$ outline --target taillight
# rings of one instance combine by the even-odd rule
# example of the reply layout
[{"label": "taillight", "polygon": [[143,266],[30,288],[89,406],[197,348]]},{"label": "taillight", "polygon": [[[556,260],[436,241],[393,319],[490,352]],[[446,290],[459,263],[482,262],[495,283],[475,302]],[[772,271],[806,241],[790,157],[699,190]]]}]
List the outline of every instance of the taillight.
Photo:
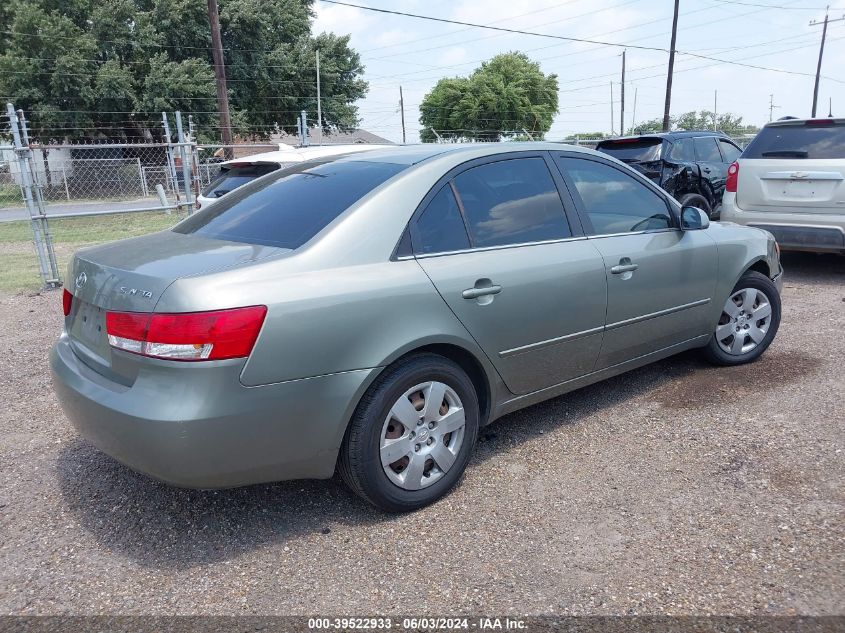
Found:
[{"label": "taillight", "polygon": [[73,296],[67,289],[63,289],[63,293],[62,297],[63,307],[64,316],[66,317],[70,314],[72,306]]},{"label": "taillight", "polygon": [[808,127],[817,127],[836,126],[836,121],[830,117],[825,119],[813,119],[805,121],[804,125]]},{"label": "taillight", "polygon": [[266,306],[252,306],[235,309],[189,313],[169,313],[163,314],[106,312],[106,325],[109,344],[113,347],[133,353],[151,357],[187,361],[217,360],[246,357],[251,353],[267,312]]},{"label": "taillight", "polygon": [[739,165],[738,161],[734,161],[729,167],[727,172],[726,185],[726,192],[737,192]]}]

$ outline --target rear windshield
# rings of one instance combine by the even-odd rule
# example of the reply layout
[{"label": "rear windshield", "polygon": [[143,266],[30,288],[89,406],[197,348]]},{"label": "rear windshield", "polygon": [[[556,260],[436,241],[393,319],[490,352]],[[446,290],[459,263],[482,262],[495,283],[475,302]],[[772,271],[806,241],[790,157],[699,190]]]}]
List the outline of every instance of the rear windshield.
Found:
[{"label": "rear windshield", "polygon": [[186,234],[196,234],[216,239],[294,249],[304,244],[344,211],[373,189],[404,169],[406,165],[358,161],[338,161],[330,160],[321,162],[307,162],[283,169],[242,188],[180,223],[172,230]]},{"label": "rear windshield", "polygon": [[742,154],[741,158],[828,159],[838,159],[845,158],[845,125],[801,125],[773,126],[764,127],[751,142]]},{"label": "rear windshield", "polygon": [[596,149],[613,157],[624,162],[646,162],[659,160],[661,156],[662,139],[657,138],[605,141],[598,144]]},{"label": "rear windshield", "polygon": [[212,198],[220,197],[245,184],[259,177],[280,169],[280,165],[271,163],[258,163],[260,164],[232,167],[228,168],[222,167],[221,170],[205,189],[202,191],[202,195]]}]

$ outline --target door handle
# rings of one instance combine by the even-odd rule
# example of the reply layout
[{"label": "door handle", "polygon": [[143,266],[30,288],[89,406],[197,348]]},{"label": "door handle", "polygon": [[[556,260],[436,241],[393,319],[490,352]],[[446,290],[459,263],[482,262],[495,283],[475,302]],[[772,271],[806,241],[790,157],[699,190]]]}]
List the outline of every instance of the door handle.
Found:
[{"label": "door handle", "polygon": [[612,274],[621,274],[638,270],[638,264],[632,263],[622,264],[613,266],[610,270]]},{"label": "door handle", "polygon": [[467,289],[462,292],[462,297],[465,299],[474,299],[486,296],[499,294],[502,290],[502,285],[489,285],[491,286],[475,287]]}]

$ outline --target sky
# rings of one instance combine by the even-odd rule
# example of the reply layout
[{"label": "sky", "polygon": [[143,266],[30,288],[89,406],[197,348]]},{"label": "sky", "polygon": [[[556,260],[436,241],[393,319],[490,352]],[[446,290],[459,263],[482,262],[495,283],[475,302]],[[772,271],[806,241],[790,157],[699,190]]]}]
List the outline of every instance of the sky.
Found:
[{"label": "sky", "polygon": [[[358,104],[363,128],[397,143],[403,139],[398,105],[400,84],[404,93],[407,142],[419,142],[419,104],[440,78],[468,75],[483,62],[503,52],[521,51],[540,64],[542,71],[558,75],[560,111],[545,138],[558,141],[574,133],[611,132],[611,81],[613,85],[613,131],[619,133],[621,47],[586,44],[447,24],[335,5],[316,0],[314,34],[324,31],[351,35],[350,45],[360,53],[370,91]],[[717,112],[742,116],[745,123],[761,125],[770,119],[770,94],[774,104],[773,117],[809,117],[822,26],[810,26],[811,20],[824,20],[825,8],[822,0],[681,0],[676,50],[782,71],[757,69],[676,54],[671,111],[673,115],[694,110],[713,110],[715,96]],[[673,0],[347,0],[356,4],[501,27],[629,45],[669,49],[673,8]],[[625,126],[663,115],[668,52],[627,49]],[[845,116],[845,22],[829,23],[820,85],[818,115],[826,116],[831,98],[834,115]],[[830,8],[830,20],[845,16],[845,0]]]}]

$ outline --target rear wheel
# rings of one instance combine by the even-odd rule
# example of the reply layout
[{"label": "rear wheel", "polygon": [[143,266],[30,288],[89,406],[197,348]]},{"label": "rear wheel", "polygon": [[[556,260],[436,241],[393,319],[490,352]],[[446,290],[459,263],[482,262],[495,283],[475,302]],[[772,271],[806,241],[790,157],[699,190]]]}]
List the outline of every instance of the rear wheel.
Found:
[{"label": "rear wheel", "polygon": [[469,461],[478,432],[479,410],[477,396],[472,382],[461,368],[447,359],[433,354],[421,354],[409,358],[386,370],[365,394],[351,421],[340,453],[339,470],[343,479],[352,490],[378,507],[391,512],[411,511],[432,503],[447,493],[461,477]]},{"label": "rear wheel", "polygon": [[777,333],[781,316],[781,303],[779,294],[773,282],[767,276],[755,271],[749,271],[743,275],[724,304],[722,312],[714,333],[704,351],[705,357],[714,364],[726,366],[743,364],[755,360],[768,348]]},{"label": "rear wheel", "polygon": [[699,194],[686,194],[679,201],[682,206],[691,206],[699,208],[712,218],[712,210],[710,205],[706,198]]}]

